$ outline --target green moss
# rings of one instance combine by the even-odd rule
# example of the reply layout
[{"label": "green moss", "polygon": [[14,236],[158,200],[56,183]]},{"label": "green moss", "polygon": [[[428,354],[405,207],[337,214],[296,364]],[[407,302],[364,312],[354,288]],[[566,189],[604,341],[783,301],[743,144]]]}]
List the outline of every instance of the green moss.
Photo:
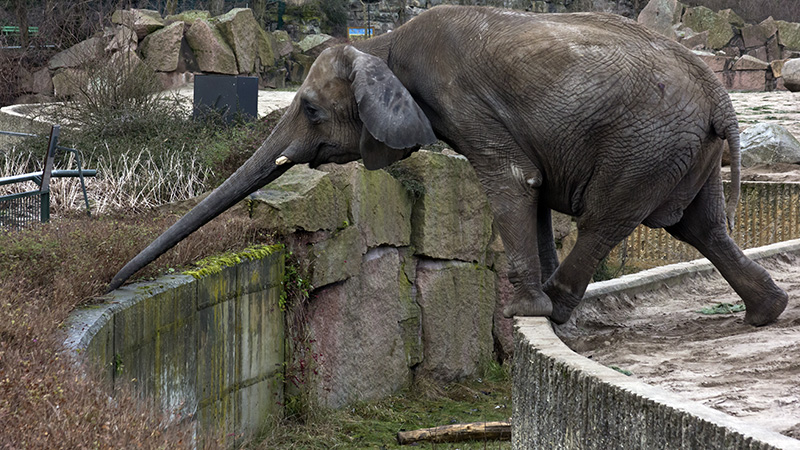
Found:
[{"label": "green moss", "polygon": [[240,252],[232,252],[205,258],[196,263],[197,269],[184,271],[183,275],[190,275],[196,279],[200,279],[212,274],[220,273],[223,268],[230,267],[245,261],[250,261],[262,259],[285,248],[281,243],[275,245],[258,245],[249,247]]}]

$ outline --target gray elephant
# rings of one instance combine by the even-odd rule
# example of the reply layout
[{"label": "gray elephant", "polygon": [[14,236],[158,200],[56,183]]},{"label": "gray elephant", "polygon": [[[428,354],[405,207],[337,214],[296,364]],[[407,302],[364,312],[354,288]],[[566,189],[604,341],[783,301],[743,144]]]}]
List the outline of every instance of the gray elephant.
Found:
[{"label": "gray elephant", "polygon": [[[739,127],[727,93],[704,63],[685,48],[621,17],[608,14],[531,14],[494,8],[443,6],[434,8],[388,34],[355,44],[329,48],[318,57],[288,110],[263,145],[229,179],[134,258],[114,278],[109,289],[118,287],[130,276],[217,215],[276,178],[294,164],[343,163],[360,159],[368,169],[380,169],[439,139],[468,158],[488,195],[511,267],[510,278],[516,293],[505,315],[548,316],[556,323],[564,323],[581,299],[599,262],[639,224],[664,228],[675,237],[692,245],[708,257],[746,303],[746,322],[759,326],[775,321],[787,305],[787,296],[761,267],[746,257],[727,234],[739,195]],[[573,250],[559,265],[552,232],[551,209],[577,217],[578,238]],[[720,175],[723,140],[728,141],[732,157],[732,194],[725,205]]]}]

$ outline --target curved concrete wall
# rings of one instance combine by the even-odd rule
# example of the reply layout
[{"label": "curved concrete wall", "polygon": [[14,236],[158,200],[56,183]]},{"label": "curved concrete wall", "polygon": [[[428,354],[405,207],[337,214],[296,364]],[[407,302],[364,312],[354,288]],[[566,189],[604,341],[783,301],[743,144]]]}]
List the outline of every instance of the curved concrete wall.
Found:
[{"label": "curved concrete wall", "polygon": [[[517,318],[515,325],[515,352],[512,397],[513,410],[512,448],[517,449],[743,449],[800,449],[800,441],[744,423],[738,419],[693,401],[687,401],[662,389],[634,380],[572,351],[555,334],[549,320],[542,318]],[[626,292],[630,295],[666,285],[673,285],[690,276],[715,270],[706,259],[659,268],[591,285],[587,291],[584,303],[610,294]],[[752,259],[762,259],[782,253],[800,253],[800,239],[745,251]]]},{"label": "curved concrete wall", "polygon": [[259,259],[248,260],[197,279],[187,275],[166,276],[152,282],[132,284],[111,293],[102,304],[79,309],[70,316],[66,346],[82,354],[85,361],[96,364],[113,384],[131,382],[147,401],[177,420],[196,420],[200,448],[205,430],[221,431],[228,440],[258,431],[269,420],[281,417],[283,398],[284,322],[279,303],[284,267],[284,252],[279,250]]}]

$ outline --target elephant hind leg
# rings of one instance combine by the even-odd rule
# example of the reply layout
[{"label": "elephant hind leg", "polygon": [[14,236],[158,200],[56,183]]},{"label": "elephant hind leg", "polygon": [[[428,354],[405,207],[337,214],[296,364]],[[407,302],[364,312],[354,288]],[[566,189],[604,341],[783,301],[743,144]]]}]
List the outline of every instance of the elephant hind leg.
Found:
[{"label": "elephant hind leg", "polygon": [[579,222],[577,240],[573,248],[544,286],[544,291],[551,299],[553,306],[553,312],[550,317],[552,321],[558,324],[563,324],[568,320],[572,312],[582,299],[586,289],[592,278],[601,260],[606,257],[613,248],[633,231],[639,222],[627,221],[611,228],[607,227],[599,228],[583,225]]},{"label": "elephant hind leg", "polygon": [[727,281],[744,301],[746,308],[745,322],[755,326],[762,326],[774,322],[788,305],[788,295],[776,285],[765,269],[746,256],[727,233],[726,222],[721,192],[722,188],[720,181],[709,181],[701,190],[686,210],[681,220],[676,224],[665,229],[677,238],[692,245],[711,261]]}]

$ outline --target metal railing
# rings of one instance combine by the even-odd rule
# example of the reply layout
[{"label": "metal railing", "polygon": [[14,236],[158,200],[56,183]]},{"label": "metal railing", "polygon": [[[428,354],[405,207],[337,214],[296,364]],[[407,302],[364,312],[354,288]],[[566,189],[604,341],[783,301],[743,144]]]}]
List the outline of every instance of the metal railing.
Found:
[{"label": "metal railing", "polygon": [[[75,149],[59,146],[58,141],[60,126],[54,125],[51,130],[42,171],[0,178],[0,186],[29,182],[33,182],[38,185],[38,189],[0,196],[0,227],[18,229],[35,222],[49,223],[50,217],[50,178],[55,177],[79,177],[87,212],[90,216],[90,207],[86,190],[84,177],[91,176],[96,176],[97,170],[86,170],[82,168],[80,153]],[[53,170],[54,162],[57,150],[73,153],[77,166],[77,170]],[[0,131],[0,134],[25,138],[38,136],[34,134]]]}]

